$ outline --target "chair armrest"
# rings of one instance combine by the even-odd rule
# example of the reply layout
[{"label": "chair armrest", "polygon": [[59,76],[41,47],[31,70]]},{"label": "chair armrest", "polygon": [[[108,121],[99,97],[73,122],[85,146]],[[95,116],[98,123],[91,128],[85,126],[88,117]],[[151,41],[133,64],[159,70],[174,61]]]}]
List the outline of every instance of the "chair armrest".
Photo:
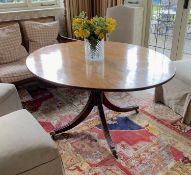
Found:
[{"label": "chair armrest", "polygon": [[64,35],[59,35],[57,39],[59,43],[73,42],[78,40],[71,38],[63,36]]}]

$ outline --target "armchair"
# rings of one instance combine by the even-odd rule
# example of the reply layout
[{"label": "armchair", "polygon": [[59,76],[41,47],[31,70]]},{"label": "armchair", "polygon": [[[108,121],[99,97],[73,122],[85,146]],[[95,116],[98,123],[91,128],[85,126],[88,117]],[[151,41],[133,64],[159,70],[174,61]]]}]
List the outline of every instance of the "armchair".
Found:
[{"label": "armchair", "polygon": [[190,78],[191,70],[191,60],[187,59],[189,60],[184,60],[174,61],[174,64],[176,68],[176,74],[174,78],[172,80],[165,84],[156,88],[155,91],[155,102],[161,102],[166,105],[173,109],[176,113],[180,114],[183,118],[183,122],[187,124],[191,124],[191,76]]},{"label": "armchair", "polygon": [[0,83],[0,116],[2,116],[9,113],[14,112],[14,111],[22,109],[22,107],[19,96],[18,95],[16,87],[12,84]]}]

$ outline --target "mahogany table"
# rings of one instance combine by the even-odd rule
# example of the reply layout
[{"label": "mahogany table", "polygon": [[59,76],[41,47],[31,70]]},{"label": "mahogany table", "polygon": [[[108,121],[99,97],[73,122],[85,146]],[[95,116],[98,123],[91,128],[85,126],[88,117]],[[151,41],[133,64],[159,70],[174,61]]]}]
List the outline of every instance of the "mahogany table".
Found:
[{"label": "mahogany table", "polygon": [[109,132],[103,108],[103,105],[112,110],[119,112],[126,112],[134,110],[138,113],[138,106],[130,106],[126,108],[121,108],[111,103],[103,93],[107,91],[111,92],[120,91],[136,91],[151,88],[163,84],[172,79],[175,74],[175,68],[172,62],[164,55],[146,48],[123,43],[105,42],[105,59],[101,62],[87,62],[84,57],[84,47],[82,41],[51,45],[40,49],[29,55],[26,61],[28,69],[36,76],[46,81],[59,85],[90,90],[89,100],[80,114],[73,120],[66,125],[58,129],[51,133],[53,139],[57,135],[73,128],[83,121],[90,113],[94,106],[98,106],[99,115],[102,124],[105,137],[112,153],[117,159],[117,153]]}]

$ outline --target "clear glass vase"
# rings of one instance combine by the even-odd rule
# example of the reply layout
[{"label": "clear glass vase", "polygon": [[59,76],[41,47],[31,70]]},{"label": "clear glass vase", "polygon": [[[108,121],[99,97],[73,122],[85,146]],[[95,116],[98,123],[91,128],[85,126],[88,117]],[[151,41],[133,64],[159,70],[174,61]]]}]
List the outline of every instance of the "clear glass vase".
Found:
[{"label": "clear glass vase", "polygon": [[99,61],[104,60],[104,40],[92,40],[94,41],[85,39],[84,43],[85,51],[85,59],[88,61]]}]

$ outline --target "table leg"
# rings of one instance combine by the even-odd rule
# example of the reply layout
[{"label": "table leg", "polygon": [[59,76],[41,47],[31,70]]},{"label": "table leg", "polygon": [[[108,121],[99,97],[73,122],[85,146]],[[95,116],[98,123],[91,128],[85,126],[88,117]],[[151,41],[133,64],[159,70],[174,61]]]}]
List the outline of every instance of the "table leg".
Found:
[{"label": "table leg", "polygon": [[111,151],[115,158],[118,158],[117,153],[115,149],[115,146],[113,142],[108,128],[107,123],[104,112],[103,107],[103,105],[112,110],[119,112],[128,112],[134,110],[138,113],[138,106],[132,106],[125,108],[121,108],[114,105],[107,99],[103,92],[99,91],[91,91],[88,101],[84,108],[77,117],[67,124],[67,125],[55,130],[54,131],[50,133],[53,139],[56,139],[56,135],[64,132],[73,128],[79,124],[89,115],[95,105],[96,106],[98,107],[99,116],[101,120],[102,125],[105,137]]},{"label": "table leg", "polygon": [[56,135],[64,132],[69,130],[73,128],[82,122],[90,113],[95,105],[94,101],[94,97],[93,93],[90,93],[90,95],[87,103],[84,108],[80,113],[80,114],[75,117],[77,118],[75,118],[65,126],[62,127],[58,129],[56,129],[52,132],[50,134],[54,140]]},{"label": "table leg", "polygon": [[102,94],[101,96],[102,92],[101,94],[97,96],[97,104],[99,113],[99,117],[100,117],[104,133],[105,137],[111,151],[114,156],[114,157],[118,159],[118,157],[117,153],[115,149],[115,146],[113,142],[108,128],[107,123],[104,112],[102,104]]},{"label": "table leg", "polygon": [[139,112],[139,110],[138,112],[139,106],[130,106],[125,108],[121,108],[111,103],[107,98],[103,92],[103,101],[104,107],[105,105],[108,109],[118,112],[129,112],[135,110],[137,114]]}]

